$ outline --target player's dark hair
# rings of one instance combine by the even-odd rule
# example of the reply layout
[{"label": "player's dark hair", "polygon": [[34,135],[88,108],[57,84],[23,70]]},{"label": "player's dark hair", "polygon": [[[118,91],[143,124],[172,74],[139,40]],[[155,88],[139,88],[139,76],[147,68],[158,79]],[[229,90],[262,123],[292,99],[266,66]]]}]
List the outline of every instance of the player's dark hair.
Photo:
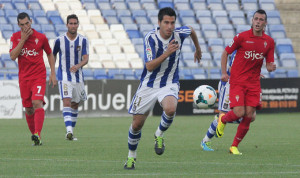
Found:
[{"label": "player's dark hair", "polygon": [[253,14],[253,18],[256,13],[263,14],[265,15],[265,19],[267,22],[267,15],[265,11],[266,10],[260,9],[259,9]]},{"label": "player's dark hair", "polygon": [[78,24],[79,22],[78,17],[74,14],[70,14],[72,15],[68,15],[67,18],[67,25],[69,23],[69,19],[76,19]]},{"label": "player's dark hair", "polygon": [[160,9],[158,15],[158,19],[160,22],[164,19],[163,18],[165,15],[170,16],[175,16],[175,21],[176,19],[176,15],[175,11],[171,8],[170,7],[167,7]]},{"label": "player's dark hair", "polygon": [[28,14],[24,12],[22,12],[18,14],[17,19],[18,25],[19,23],[19,18],[21,20],[26,18],[27,17],[30,21],[30,18]]}]

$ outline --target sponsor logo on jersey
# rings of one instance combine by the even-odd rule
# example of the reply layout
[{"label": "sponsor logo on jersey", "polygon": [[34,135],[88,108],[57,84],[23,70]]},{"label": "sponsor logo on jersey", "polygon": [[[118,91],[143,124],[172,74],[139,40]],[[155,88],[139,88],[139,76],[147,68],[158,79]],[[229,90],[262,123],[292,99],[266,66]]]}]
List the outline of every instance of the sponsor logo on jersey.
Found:
[{"label": "sponsor logo on jersey", "polygon": [[246,41],[246,43],[255,43],[252,41]]},{"label": "sponsor logo on jersey", "polygon": [[40,54],[34,50],[36,49],[29,50],[26,48],[22,48],[20,55],[22,56],[26,55],[24,56],[36,56]]},{"label": "sponsor logo on jersey", "polygon": [[79,51],[81,51],[81,46],[77,46],[76,50]]},{"label": "sponsor logo on jersey", "polygon": [[264,59],[263,53],[257,53],[254,51],[245,51],[245,55],[244,58],[247,59],[252,59],[250,60],[259,59],[257,60],[261,59]]},{"label": "sponsor logo on jersey", "polygon": [[236,95],[236,101],[238,102],[239,99],[239,95]]},{"label": "sponsor logo on jersey", "polygon": [[37,45],[39,41],[37,37],[35,40],[36,45]]},{"label": "sponsor logo on jersey", "polygon": [[151,48],[147,48],[146,51],[147,58],[152,58],[152,52]]},{"label": "sponsor logo on jersey", "polygon": [[266,48],[267,44],[266,40],[264,43],[264,48]]}]

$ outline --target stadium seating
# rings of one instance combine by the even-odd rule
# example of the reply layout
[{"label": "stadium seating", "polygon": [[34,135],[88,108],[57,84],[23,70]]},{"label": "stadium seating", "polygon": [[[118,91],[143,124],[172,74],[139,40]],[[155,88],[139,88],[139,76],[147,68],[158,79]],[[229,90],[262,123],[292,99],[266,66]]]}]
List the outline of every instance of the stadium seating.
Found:
[{"label": "stadium seating", "polygon": [[[253,14],[258,8],[262,8],[266,10],[268,15],[268,25],[265,31],[276,41],[275,62],[278,66],[278,69],[284,69],[286,72],[279,71],[273,74],[265,73],[269,77],[299,76],[295,69],[298,65],[294,52],[291,40],[287,38],[286,32],[283,24],[281,23],[280,14],[276,7],[274,0],[159,0],[155,1],[151,0],[71,0],[66,1],[58,0],[1,0],[2,8],[0,11],[0,52],[1,58],[0,67],[5,68],[13,68],[10,70],[16,70],[17,66],[16,62],[10,60],[8,52],[9,50],[9,40],[12,33],[19,31],[16,18],[19,12],[25,12],[29,14],[33,21],[32,27],[38,31],[46,34],[49,40],[51,47],[56,36],[64,34],[67,30],[66,25],[66,19],[67,15],[74,13],[78,15],[80,22],[78,32],[89,39],[90,47],[90,60],[84,71],[86,76],[85,79],[113,79],[117,78],[122,79],[136,79],[140,77],[144,63],[144,50],[143,39],[146,34],[157,26],[157,20],[158,9],[164,7],[171,7],[175,8],[177,15],[176,27],[183,25],[187,25],[192,26],[196,33],[203,53],[203,58],[200,65],[194,62],[194,44],[190,39],[186,39],[183,44],[181,58],[179,62],[180,72],[179,74],[181,79],[189,79],[216,78],[220,77],[219,69],[220,65],[220,57],[225,46],[229,44],[237,33],[250,29],[250,25]],[[205,67],[204,73],[194,70],[200,67]],[[9,74],[6,77],[11,79],[16,77]],[[49,68],[47,61],[45,66]],[[4,78],[4,75],[0,75],[0,78]],[[192,72],[198,72],[194,75]]]}]

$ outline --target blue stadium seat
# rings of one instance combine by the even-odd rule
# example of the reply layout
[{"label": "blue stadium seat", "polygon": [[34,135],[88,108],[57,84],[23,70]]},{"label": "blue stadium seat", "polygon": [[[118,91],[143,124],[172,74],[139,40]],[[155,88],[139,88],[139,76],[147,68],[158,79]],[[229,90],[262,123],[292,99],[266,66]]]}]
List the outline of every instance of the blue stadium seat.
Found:
[{"label": "blue stadium seat", "polygon": [[47,11],[46,15],[48,18],[54,16],[60,16],[60,13],[56,10],[52,11]]},{"label": "blue stadium seat", "polygon": [[178,1],[174,0],[175,8],[178,10],[190,10],[191,8],[190,3],[189,5],[189,1],[179,1],[181,0]]},{"label": "blue stadium seat", "polygon": [[195,79],[194,78],[194,77],[190,69],[185,68],[179,72],[183,73],[184,79],[191,80]]},{"label": "blue stadium seat", "polygon": [[18,11],[15,9],[5,9],[5,14],[7,18],[10,17],[17,17],[18,15]]},{"label": "blue stadium seat", "polygon": [[122,69],[121,72],[122,73],[124,74],[124,78],[128,80],[135,80],[136,79],[135,72],[131,69]]},{"label": "blue stadium seat", "polygon": [[286,34],[284,26],[281,24],[279,25],[271,25],[267,26],[269,27],[270,34],[273,39],[279,39],[286,38]]},{"label": "blue stadium seat", "polygon": [[108,79],[108,75],[107,74],[106,69],[95,69],[94,72],[94,79],[98,80],[101,79]]},{"label": "blue stadium seat", "polygon": [[218,38],[217,28],[215,24],[202,24],[202,30],[206,39],[211,38]]},{"label": "blue stadium seat", "polygon": [[280,14],[279,11],[275,10],[273,11],[266,11],[268,18],[268,24],[270,25],[281,24]]},{"label": "blue stadium seat", "polygon": [[213,79],[220,79],[221,77],[221,70],[218,68],[213,68],[209,70],[210,74],[210,78]]},{"label": "blue stadium seat", "polygon": [[59,16],[51,16],[50,18],[49,16],[50,23],[55,24],[64,24],[64,23],[61,17]]},{"label": "blue stadium seat", "polygon": [[38,25],[39,24],[49,24],[49,21],[47,17],[45,15],[44,17],[40,16],[38,17],[35,18],[35,19]]},{"label": "blue stadium seat", "polygon": [[243,11],[237,10],[239,11],[231,11],[229,12],[229,16],[231,20],[234,25],[245,25],[246,23],[246,22]]},{"label": "blue stadium seat", "polygon": [[223,3],[224,6],[227,11],[238,10],[240,10],[239,4],[238,0],[224,0]]},{"label": "blue stadium seat", "polygon": [[211,10],[223,10],[224,8],[222,2],[222,0],[207,0],[207,3]]},{"label": "blue stadium seat", "polygon": [[33,17],[33,13],[32,10],[28,9],[24,10],[18,10],[18,14],[22,12],[23,12],[27,13],[30,17],[31,19]]},{"label": "blue stadium seat", "polygon": [[298,66],[296,59],[285,59],[281,60],[281,66],[284,67],[289,68],[293,68]]},{"label": "blue stadium seat", "polygon": [[[108,2],[98,2],[97,5],[100,10],[111,10],[112,8],[110,3]],[[87,4],[86,2],[85,5]]]},{"label": "blue stadium seat", "polygon": [[5,60],[10,61],[11,61],[10,54],[6,53],[5,54],[1,54],[1,60],[3,61],[7,61]]},{"label": "blue stadium seat", "polygon": [[193,24],[197,23],[196,18],[195,20],[195,15],[193,10],[180,10],[179,13],[179,18],[182,24],[184,25],[189,24]]},{"label": "blue stadium seat", "polygon": [[212,24],[213,22],[211,15],[211,11],[209,10],[197,10],[196,12],[196,16],[200,24]]},{"label": "blue stadium seat", "polygon": [[221,24],[219,25],[218,26],[218,32],[221,34],[222,38],[230,38],[232,39],[236,34],[234,29],[232,25],[230,24]]},{"label": "blue stadium seat", "polygon": [[137,24],[122,24],[124,25],[124,29],[125,31],[128,30],[138,30],[138,28]]},{"label": "blue stadium seat", "polygon": [[93,70],[88,68],[84,68],[83,71],[84,76],[84,80],[93,80],[94,79],[94,75]]},{"label": "blue stadium seat", "polygon": [[237,25],[236,28],[236,32],[237,34],[242,32],[245,31],[250,30],[251,29],[250,25]]},{"label": "blue stadium seat", "polygon": [[259,0],[259,4],[260,8],[266,10],[264,11],[276,10],[276,6],[274,0]]},{"label": "blue stadium seat", "polygon": [[140,32],[137,30],[128,30],[126,31],[130,39],[135,38],[141,38]]},{"label": "blue stadium seat", "polygon": [[140,79],[141,75],[142,75],[143,69],[135,69],[135,73],[134,71],[136,79]]},{"label": "blue stadium seat", "polygon": [[207,78],[207,74],[205,70],[206,69],[201,68],[197,68],[195,69],[191,69],[191,71],[193,75],[194,79],[206,79]]},{"label": "blue stadium seat", "polygon": [[293,53],[281,53],[280,56],[280,60],[291,59],[297,60],[296,59],[296,55]]},{"label": "blue stadium seat", "polygon": [[287,38],[282,38],[284,39],[277,39],[275,40],[277,45],[282,44],[288,44],[292,45],[292,43],[291,39]]},{"label": "blue stadium seat", "polygon": [[287,70],[287,77],[291,78],[295,78],[299,77],[299,71],[296,69],[289,69],[291,70]]},{"label": "blue stadium seat", "polygon": [[101,12],[103,17],[114,16],[114,17],[117,16],[117,12],[114,10],[102,10]]},{"label": "blue stadium seat", "polygon": [[211,38],[209,39],[208,40],[208,46],[213,53],[216,52],[223,52],[224,48],[224,43],[222,38]]},{"label": "blue stadium seat", "polygon": [[4,17],[5,15],[5,11],[2,9],[0,9],[0,17]]},{"label": "blue stadium seat", "polygon": [[109,79],[125,79],[125,77],[121,70],[117,69],[109,69],[108,72]]},{"label": "blue stadium seat", "polygon": [[143,45],[143,38],[135,38],[131,39],[132,43],[135,45]]},{"label": "blue stadium seat", "polygon": [[244,11],[256,11],[258,8],[257,0],[242,0],[241,3],[243,7]]},{"label": "blue stadium seat", "polygon": [[6,31],[2,31],[2,37],[5,39],[10,39],[11,35],[13,34],[13,30],[4,30]]},{"label": "blue stadium seat", "polygon": [[174,9],[174,3],[172,2],[161,1],[159,2],[158,3],[158,8],[160,9],[166,7],[170,7]]},{"label": "blue stadium seat", "polygon": [[127,9],[127,6],[125,2],[119,1],[118,2],[114,2],[112,6],[116,9]]},{"label": "blue stadium seat", "polygon": [[2,24],[0,27],[1,31],[13,31],[13,26],[10,24]]},{"label": "blue stadium seat", "polygon": [[85,10],[97,10],[101,8],[98,8],[102,5],[97,5],[93,2],[87,2],[83,4],[85,5],[84,6]]},{"label": "blue stadium seat", "polygon": [[276,72],[271,72],[270,75],[273,76],[275,77],[273,78],[287,78],[287,73],[286,69],[283,69],[279,68],[274,71]]},{"label": "blue stadium seat", "polygon": [[53,25],[51,24],[41,24],[41,28],[43,33],[46,32],[54,32],[55,30]]},{"label": "blue stadium seat", "polygon": [[154,29],[154,26],[151,24],[140,24],[139,27],[140,32],[143,32],[141,33],[145,32],[149,32]]},{"label": "blue stadium seat", "polygon": [[131,16],[123,16],[119,17],[119,19],[122,24],[133,24],[134,22],[134,21]]},{"label": "blue stadium seat", "polygon": [[5,10],[11,10],[15,9],[14,5],[12,3],[8,2],[3,2],[5,3],[0,3],[2,4],[2,8]]},{"label": "blue stadium seat", "polygon": [[6,69],[7,68],[17,68],[17,66],[18,66],[16,62],[11,60],[7,60],[3,61],[3,63]]},{"label": "blue stadium seat", "polygon": [[44,10],[32,10],[33,13],[33,17],[36,17],[34,18],[39,17],[46,17],[46,14]]},{"label": "blue stadium seat", "polygon": [[27,0],[27,3],[31,10],[42,10],[42,8],[38,1],[35,2],[31,1],[33,2],[28,2]]},{"label": "blue stadium seat", "polygon": [[5,24],[9,23],[8,22],[6,18],[7,17],[1,16],[0,17],[0,25]]},{"label": "blue stadium seat", "polygon": [[56,39],[57,38],[57,34],[53,31],[48,31],[44,32],[47,38],[50,39]]},{"label": "blue stadium seat", "polygon": [[60,24],[55,24],[54,26],[57,33],[63,32],[67,32],[67,29],[66,25]]},{"label": "blue stadium seat", "polygon": [[16,68],[12,68],[7,70],[8,71],[7,78],[10,80],[18,80],[18,69]]},{"label": "blue stadium seat", "polygon": [[227,12],[224,10],[214,10],[213,12],[212,10],[212,15],[216,24],[229,24],[229,20],[227,16]]},{"label": "blue stadium seat", "polygon": [[132,10],[132,16],[136,23],[139,24],[147,24],[149,23],[146,11],[144,10]]},{"label": "blue stadium seat", "polygon": [[109,24],[120,24],[120,22],[118,18],[114,16],[109,16],[105,17],[106,22]]},{"label": "blue stadium seat", "polygon": [[17,8],[15,9],[22,10],[27,10],[28,9],[26,4],[23,2],[16,2],[18,3],[14,3],[14,6]]},{"label": "blue stadium seat", "polygon": [[279,56],[280,56],[281,53],[294,53],[292,45],[286,44],[281,44],[277,45],[276,43],[276,49]]},{"label": "blue stadium seat", "polygon": [[142,8],[142,7],[139,1],[132,1],[128,2],[127,0],[127,7],[128,5],[129,9],[134,10],[141,10]]}]

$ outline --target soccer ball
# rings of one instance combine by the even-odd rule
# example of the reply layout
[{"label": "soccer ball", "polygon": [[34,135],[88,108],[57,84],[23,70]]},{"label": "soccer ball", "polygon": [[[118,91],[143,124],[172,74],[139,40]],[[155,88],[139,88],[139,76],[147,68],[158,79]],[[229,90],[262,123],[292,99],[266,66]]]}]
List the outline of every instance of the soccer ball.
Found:
[{"label": "soccer ball", "polygon": [[193,96],[194,104],[199,108],[205,109],[208,108],[212,107],[215,103],[217,98],[217,96],[216,92],[214,88],[208,85],[202,85],[198,87],[194,90]]}]

